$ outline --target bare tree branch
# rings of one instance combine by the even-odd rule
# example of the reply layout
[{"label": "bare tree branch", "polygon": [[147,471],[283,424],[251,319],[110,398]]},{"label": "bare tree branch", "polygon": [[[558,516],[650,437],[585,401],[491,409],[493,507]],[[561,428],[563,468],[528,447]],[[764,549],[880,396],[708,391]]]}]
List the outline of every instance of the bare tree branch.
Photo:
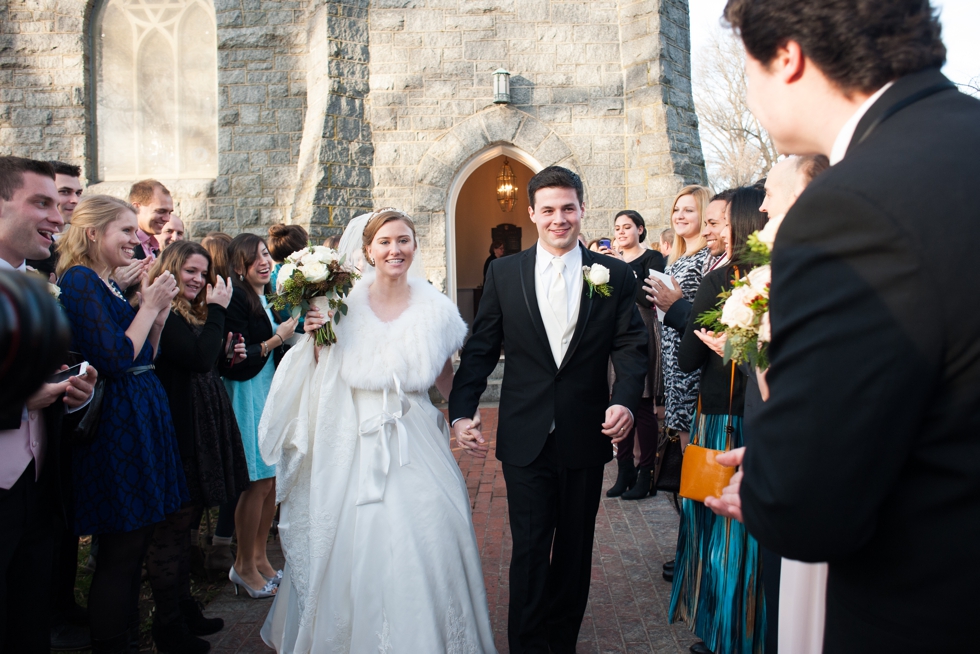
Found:
[{"label": "bare tree branch", "polygon": [[711,183],[716,189],[729,188],[752,183],[765,175],[778,159],[778,154],[769,135],[749,110],[746,102],[747,86],[744,69],[745,55],[741,42],[732,34],[717,32],[702,51],[694,82],[695,105],[699,120],[702,143]]}]

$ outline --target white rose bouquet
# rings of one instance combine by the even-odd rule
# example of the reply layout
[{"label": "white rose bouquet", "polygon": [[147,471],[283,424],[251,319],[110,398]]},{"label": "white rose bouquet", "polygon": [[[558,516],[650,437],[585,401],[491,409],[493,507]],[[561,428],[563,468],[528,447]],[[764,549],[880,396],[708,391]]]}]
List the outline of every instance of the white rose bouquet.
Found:
[{"label": "white rose bouquet", "polygon": [[326,315],[327,311],[334,310],[334,316],[314,333],[317,345],[329,345],[338,341],[331,323],[340,321],[341,316],[347,314],[348,308],[344,301],[359,275],[345,263],[335,250],[321,246],[310,246],[288,256],[279,271],[275,290],[269,296],[272,308],[276,312],[288,309],[295,318],[306,313],[312,303]]},{"label": "white rose bouquet", "polygon": [[746,276],[734,281],[731,290],[725,291],[719,295],[720,301],[718,307],[699,316],[697,322],[715,332],[726,334],[725,351],[725,362],[733,360],[739,363],[747,363],[762,370],[768,369],[768,345],[771,339],[769,315],[769,292],[771,280],[771,253],[776,234],[782,221],[782,217],[775,217],[768,222],[765,228],[754,233],[748,238],[746,259],[757,266]]}]

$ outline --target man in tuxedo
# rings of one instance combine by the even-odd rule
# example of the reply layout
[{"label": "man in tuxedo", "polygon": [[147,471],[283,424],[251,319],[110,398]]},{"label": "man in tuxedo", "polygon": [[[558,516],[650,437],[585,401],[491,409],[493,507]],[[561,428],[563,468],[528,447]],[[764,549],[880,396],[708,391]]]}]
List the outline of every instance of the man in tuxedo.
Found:
[{"label": "man in tuxedo", "polygon": [[[586,250],[578,241],[584,210],[582,182],[575,172],[552,166],[535,175],[528,184],[530,218],[538,230],[538,244],[520,254],[495,260],[488,269],[483,295],[471,336],[463,349],[448,407],[457,442],[472,455],[485,456],[488,449],[473,418],[487,379],[500,358],[502,342],[506,341],[506,364],[500,399],[496,451],[506,481],[513,546],[510,574],[509,643],[512,654],[573,653],[589,593],[593,540],[605,463],[613,458],[612,444],[621,441],[633,427],[632,409],[640,402],[647,365],[647,333],[635,307],[636,277],[622,261]],[[600,289],[589,285],[582,267],[608,271],[608,282]],[[610,359],[617,375],[610,397],[607,374]]]},{"label": "man in tuxedo", "polygon": [[829,0],[729,0],[725,15],[746,44],[750,107],[783,153],[823,153],[833,165],[805,190],[787,214],[776,238],[772,262],[769,400],[747,420],[751,436],[746,449],[719,458],[744,465],[722,497],[707,502],[717,512],[740,518],[763,545],[792,560],[829,561],[824,652],[956,652],[977,650],[975,627],[980,568],[973,563],[980,539],[980,307],[977,303],[975,259],[980,223],[971,184],[980,177],[980,102],[963,94],[938,71],[946,59],[938,20],[928,0],[863,0],[855,4]]},{"label": "man in tuxedo", "polygon": [[[47,654],[50,650],[48,626],[48,598],[53,552],[54,529],[60,513],[58,485],[59,440],[62,414],[83,408],[90,401],[97,373],[90,366],[88,374],[59,383],[46,383],[12,414],[0,416],[0,652]],[[25,271],[27,257],[43,258],[64,223],[57,209],[57,195],[54,170],[49,163],[14,157],[0,157],[0,269]]]},{"label": "man in tuxedo", "polygon": [[161,183],[153,178],[135,182],[130,189],[129,201],[137,211],[137,219],[139,228],[137,233],[140,243],[134,250],[134,259],[140,260],[149,259],[155,259],[161,249],[156,237],[162,233],[164,227],[170,219],[174,209],[173,199],[169,190]]}]

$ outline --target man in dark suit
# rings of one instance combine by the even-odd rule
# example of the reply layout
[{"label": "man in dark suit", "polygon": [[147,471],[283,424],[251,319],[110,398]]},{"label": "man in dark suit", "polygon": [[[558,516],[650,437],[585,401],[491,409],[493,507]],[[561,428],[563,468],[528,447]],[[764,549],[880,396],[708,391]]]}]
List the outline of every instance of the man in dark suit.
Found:
[{"label": "man in dark suit", "polygon": [[787,214],[775,242],[772,265],[769,400],[748,422],[752,437],[746,451],[728,453],[723,459],[745,465],[721,499],[708,501],[713,510],[742,520],[763,545],[790,559],[829,562],[824,652],[953,652],[977,650],[976,620],[980,567],[972,563],[980,545],[980,306],[977,302],[975,257],[980,225],[972,184],[980,175],[980,102],[960,93],[938,70],[946,59],[938,21],[927,0],[863,0],[855,4],[829,0],[730,0],[725,15],[746,44],[750,105],[782,153],[828,154],[832,166],[807,188]]},{"label": "man in dark suit", "polygon": [[[46,383],[30,397],[24,407],[15,407],[13,413],[0,416],[0,652],[46,654],[50,651],[48,599],[56,520],[63,519],[59,502],[59,441],[62,414],[82,408],[90,401],[96,377],[94,367],[90,372],[56,384]],[[48,163],[15,157],[0,157],[0,269],[24,271],[27,257],[42,258],[64,223],[57,209],[54,169]]]},{"label": "man in dark suit", "polygon": [[[457,442],[471,454],[485,457],[487,449],[474,417],[488,376],[498,362],[502,343],[506,340],[506,364],[500,399],[496,452],[507,484],[513,551],[510,573],[509,642],[512,654],[573,653],[589,593],[593,539],[604,465],[613,458],[612,444],[621,441],[633,427],[632,409],[640,402],[647,365],[647,334],[635,306],[636,280],[629,267],[616,259],[588,251],[578,241],[584,207],[582,182],[576,174],[559,166],[543,170],[529,181],[529,214],[540,235],[536,246],[517,255],[494,260],[488,269],[483,297],[449,397],[449,412]],[[617,376],[610,398],[607,375],[610,358]],[[591,267],[592,285],[583,273],[583,267]]]}]

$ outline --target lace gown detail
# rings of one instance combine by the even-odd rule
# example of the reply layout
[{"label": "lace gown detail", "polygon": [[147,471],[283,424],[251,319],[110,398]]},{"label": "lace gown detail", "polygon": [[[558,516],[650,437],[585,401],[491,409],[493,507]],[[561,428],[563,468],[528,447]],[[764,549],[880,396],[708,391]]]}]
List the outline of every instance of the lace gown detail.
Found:
[{"label": "lace gown detail", "polygon": [[72,328],[72,349],[82,354],[106,381],[100,417],[95,438],[91,444],[74,446],[73,467],[76,534],[93,534],[127,532],[162,521],[166,515],[177,510],[188,496],[166,392],[156,375],[150,371],[134,374],[125,371],[153,363],[153,347],[146,341],[135,360],[132,341],[124,334],[136,316],[136,310],[125,301],[115,296],[93,270],[77,265],[65,272],[60,282],[62,290],[61,300]]},{"label": "lace gown detail", "polygon": [[321,351],[318,365],[308,338],[287,353],[276,374],[259,430],[263,458],[277,465],[277,493],[282,504],[279,530],[287,560],[283,582],[261,634],[280,653],[380,652],[412,654],[420,652],[495,652],[479,555],[465,483],[451,451],[449,429],[442,414],[429,401],[427,392],[449,357],[461,344],[467,328],[452,303],[422,280],[410,280],[411,303],[402,315],[390,322],[381,322],[369,308],[367,283],[359,283],[348,298],[349,314],[338,324],[338,343]]}]

